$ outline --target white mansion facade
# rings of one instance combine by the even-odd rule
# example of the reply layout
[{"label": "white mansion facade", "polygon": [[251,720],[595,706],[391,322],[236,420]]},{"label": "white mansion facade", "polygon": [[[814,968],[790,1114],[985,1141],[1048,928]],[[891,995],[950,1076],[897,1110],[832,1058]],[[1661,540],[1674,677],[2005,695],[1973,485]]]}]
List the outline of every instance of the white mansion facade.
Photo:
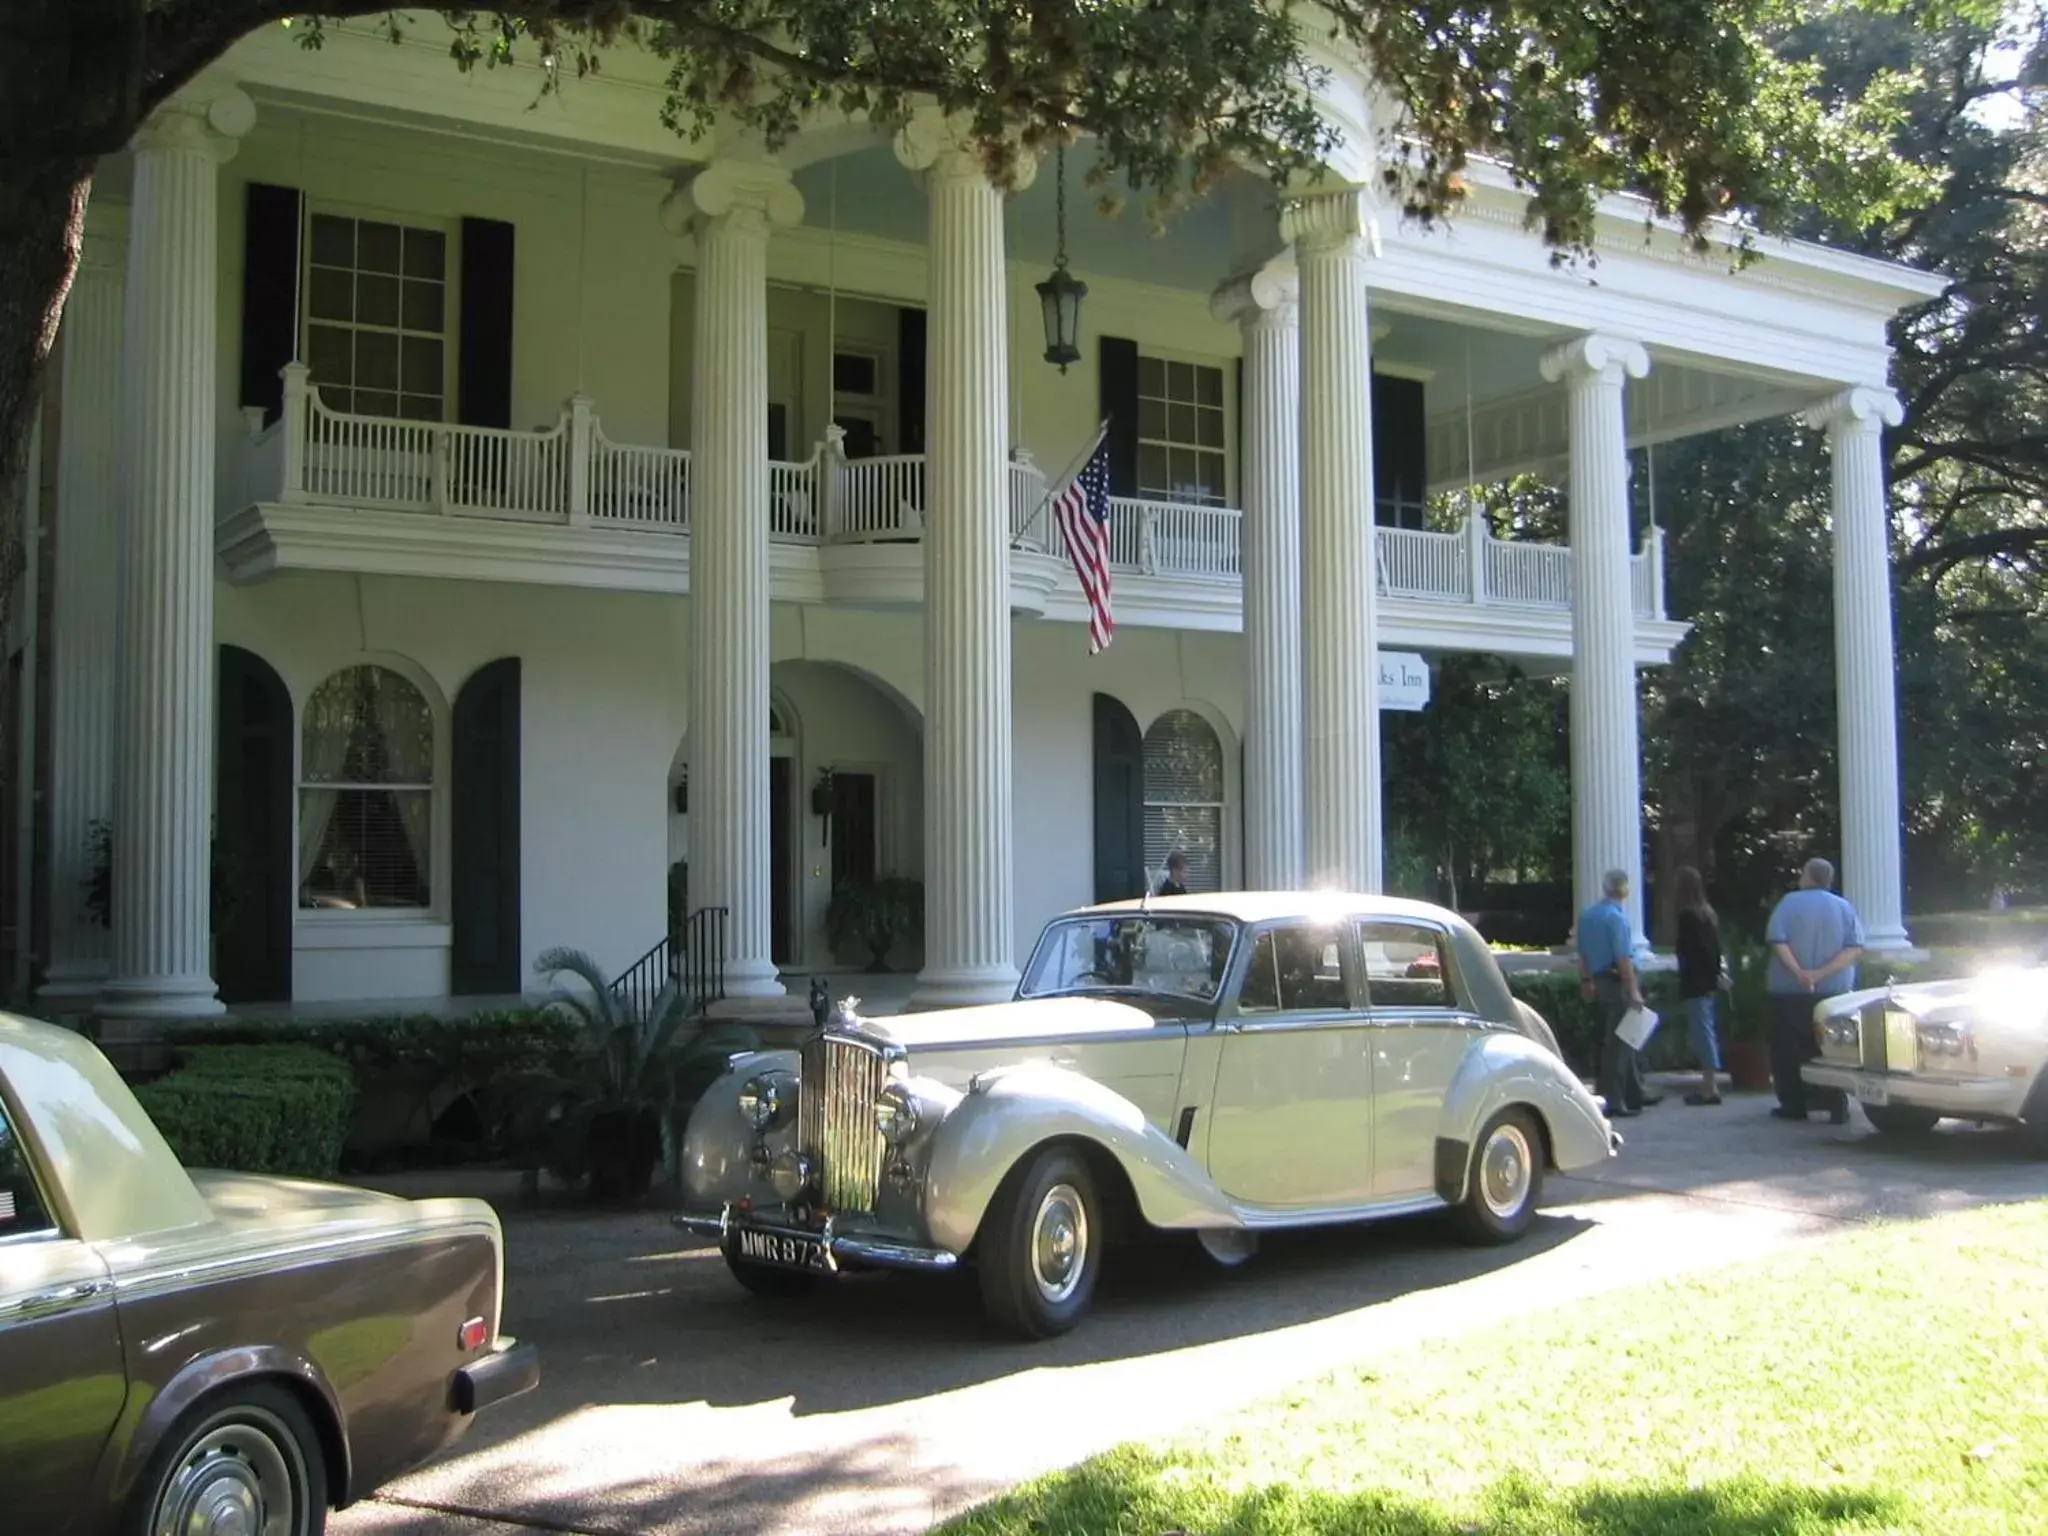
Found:
[{"label": "white mansion facade", "polygon": [[[1668,661],[1686,626],[1665,614],[1658,534],[1631,526],[1629,451],[1759,417],[1808,412],[1832,434],[1845,883],[1879,945],[1904,945],[1881,429],[1895,420],[1885,323],[1940,285],[1910,270],[1782,242],[1740,274],[1615,202],[1592,270],[1553,267],[1506,180],[1481,173],[1451,226],[1425,233],[1374,202],[1370,97],[1339,60],[1323,104],[1345,140],[1325,179],[1288,197],[1241,177],[1153,238],[1138,217],[1070,219],[1073,268],[1089,284],[1077,367],[1046,365],[1034,284],[1053,263],[1054,168],[1006,197],[936,117],[891,138],[855,122],[819,125],[773,156],[739,139],[686,143],[659,126],[660,64],[627,51],[545,99],[530,68],[457,75],[426,21],[403,45],[345,26],[310,53],[279,28],[248,38],[102,169],[39,441],[49,589],[10,642],[42,678],[44,999],[120,1019],[206,1014],[238,1002],[392,1001],[521,991],[540,950],[567,943],[623,969],[665,935],[671,901],[724,910],[727,992],[757,998],[833,962],[823,916],[835,885],[904,874],[925,884],[923,942],[898,945],[927,1003],[1006,996],[1037,926],[1059,908],[1136,890],[1173,847],[1210,886],[1379,885],[1381,654],[1479,652],[1571,677],[1576,883],[1642,863],[1636,671]],[[1108,420],[1117,637],[1099,657],[1044,494]],[[1569,487],[1567,546],[1426,526],[1425,497],[1531,470]],[[83,904],[97,825],[112,831],[105,922]]]}]

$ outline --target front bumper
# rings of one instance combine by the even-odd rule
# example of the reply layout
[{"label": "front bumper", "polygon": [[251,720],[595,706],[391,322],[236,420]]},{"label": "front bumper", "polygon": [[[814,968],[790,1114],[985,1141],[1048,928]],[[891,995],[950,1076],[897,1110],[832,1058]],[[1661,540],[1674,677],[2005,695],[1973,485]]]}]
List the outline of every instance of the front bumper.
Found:
[{"label": "front bumper", "polygon": [[1803,1066],[1801,1076],[1807,1085],[1841,1090],[1861,1102],[1881,1105],[1896,1104],[1930,1110],[1947,1117],[1963,1119],[2019,1119],[2028,1089],[2024,1080],[1942,1078],[1919,1074],[1891,1073],[1811,1061]]},{"label": "front bumper", "polygon": [[673,1225],[686,1232],[715,1241],[722,1250],[727,1250],[737,1223],[753,1231],[821,1242],[835,1273],[840,1265],[942,1273],[957,1267],[960,1257],[949,1250],[911,1243],[875,1234],[838,1232],[829,1218],[822,1228],[809,1228],[738,1212],[727,1206],[716,1214],[683,1214],[673,1217]]},{"label": "front bumper", "polygon": [[533,1344],[504,1341],[491,1353],[454,1373],[450,1392],[451,1406],[455,1412],[469,1415],[536,1388],[539,1380],[538,1350]]}]

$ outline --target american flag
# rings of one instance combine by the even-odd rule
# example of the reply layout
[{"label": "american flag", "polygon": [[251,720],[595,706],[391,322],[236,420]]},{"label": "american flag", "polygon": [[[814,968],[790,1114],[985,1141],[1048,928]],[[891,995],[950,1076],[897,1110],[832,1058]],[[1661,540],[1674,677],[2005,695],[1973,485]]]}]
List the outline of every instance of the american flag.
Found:
[{"label": "american flag", "polygon": [[1115,628],[1111,610],[1108,443],[1105,437],[1095,448],[1084,465],[1052,498],[1052,507],[1089,608],[1090,654],[1099,653],[1110,644]]}]

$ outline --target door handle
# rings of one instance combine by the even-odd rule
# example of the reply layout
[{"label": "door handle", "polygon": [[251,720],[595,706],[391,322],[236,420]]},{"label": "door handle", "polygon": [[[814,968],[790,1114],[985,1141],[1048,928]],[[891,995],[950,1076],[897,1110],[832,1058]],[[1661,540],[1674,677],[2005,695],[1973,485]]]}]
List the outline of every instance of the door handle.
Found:
[{"label": "door handle", "polygon": [[108,1294],[112,1291],[111,1283],[102,1280],[80,1282],[32,1293],[0,1305],[0,1314],[34,1314],[59,1309]]}]

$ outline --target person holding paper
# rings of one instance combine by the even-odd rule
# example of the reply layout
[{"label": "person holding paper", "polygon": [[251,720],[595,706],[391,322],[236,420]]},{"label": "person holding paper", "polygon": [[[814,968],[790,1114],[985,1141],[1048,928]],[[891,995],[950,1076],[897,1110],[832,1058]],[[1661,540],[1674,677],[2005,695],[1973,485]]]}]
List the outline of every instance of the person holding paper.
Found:
[{"label": "person holding paper", "polygon": [[1840,1089],[1809,1088],[1802,1080],[1801,1065],[1820,1055],[1814,1027],[1815,1006],[1819,999],[1856,989],[1856,966],[1866,939],[1854,906],[1832,891],[1834,868],[1826,858],[1813,858],[1804,865],[1798,889],[1782,898],[1770,916],[1765,936],[1772,953],[1767,982],[1773,1084],[1780,1104],[1770,1112],[1778,1118],[1804,1120],[1815,1108],[1828,1108],[1833,1125],[1848,1123],[1847,1098]]},{"label": "person holding paper", "polygon": [[1603,879],[1603,897],[1578,914],[1576,937],[1582,996],[1594,1005],[1601,1029],[1602,1044],[1596,1091],[1605,1099],[1609,1118],[1632,1117],[1661,1098],[1644,1095],[1640,1052],[1617,1032],[1630,1011],[1644,1008],[1634,957],[1633,935],[1624,905],[1630,889],[1626,871],[1608,870]]}]

